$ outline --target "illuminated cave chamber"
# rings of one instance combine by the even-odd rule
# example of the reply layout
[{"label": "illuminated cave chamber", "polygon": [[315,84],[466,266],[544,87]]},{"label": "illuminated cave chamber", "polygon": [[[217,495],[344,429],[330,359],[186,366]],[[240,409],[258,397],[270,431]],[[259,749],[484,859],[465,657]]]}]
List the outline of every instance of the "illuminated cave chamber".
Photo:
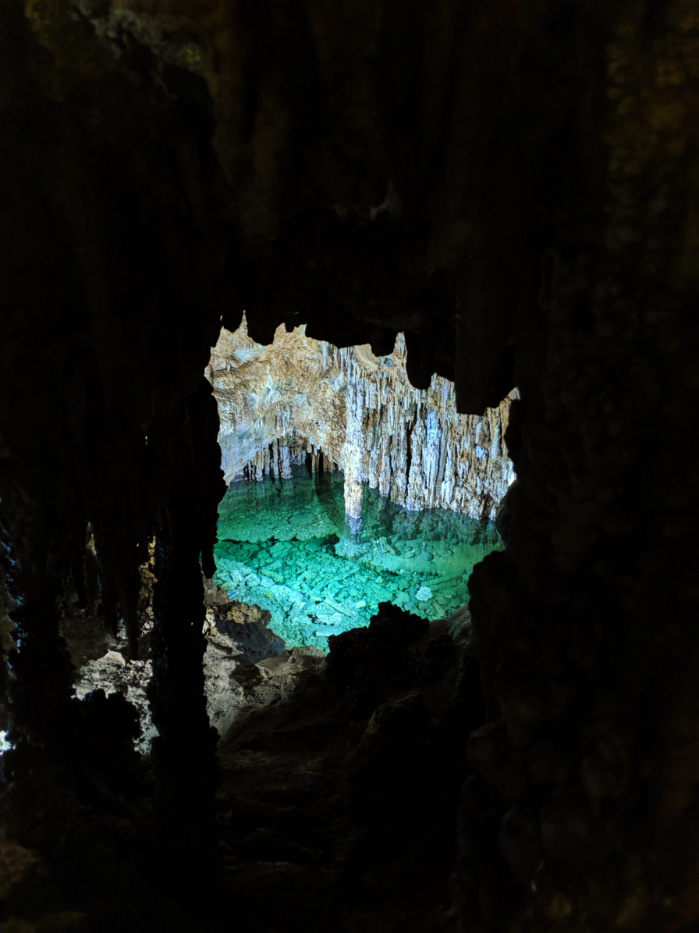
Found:
[{"label": "illuminated cave chamber", "polygon": [[261,346],[248,337],[245,322],[236,333],[223,332],[212,354],[208,372],[219,405],[222,464],[229,490],[220,507],[217,582],[233,597],[270,610],[273,628],[291,645],[310,645],[326,649],[328,636],[367,622],[385,600],[427,618],[442,618],[462,606],[468,598],[467,580],[474,565],[500,543],[493,522],[499,502],[514,476],[503,442],[511,397],[479,418],[456,413],[453,384],[436,376],[426,391],[417,390],[407,381],[404,338],[399,334],[392,354],[378,359],[366,345],[342,350],[307,337],[303,326],[289,333],[280,326],[271,345]]}]

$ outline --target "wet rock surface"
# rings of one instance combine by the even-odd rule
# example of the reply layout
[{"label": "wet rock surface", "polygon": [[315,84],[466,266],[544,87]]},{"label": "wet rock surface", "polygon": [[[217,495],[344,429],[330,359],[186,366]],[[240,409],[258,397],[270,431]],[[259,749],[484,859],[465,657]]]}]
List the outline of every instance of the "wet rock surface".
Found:
[{"label": "wet rock surface", "polygon": [[392,354],[377,358],[368,345],[340,350],[330,344],[306,337],[304,325],[289,333],[280,325],[268,347],[249,339],[246,321],[234,334],[222,331],[207,368],[218,403],[221,420],[219,439],[226,482],[236,478],[291,477],[291,465],[310,459],[313,472],[321,465],[327,470],[341,469],[344,473],[346,510],[353,519],[360,516],[363,483],[408,509],[449,508],[477,519],[495,519],[497,506],[515,476],[503,442],[513,393],[481,418],[457,413],[453,383],[435,375],[425,390],[416,389],[407,378],[405,336],[399,334]]},{"label": "wet rock surface", "polygon": [[309,474],[304,467],[293,466],[288,478],[242,481],[231,484],[221,504],[218,531],[216,582],[233,598],[246,599],[270,610],[273,626],[289,646],[308,645],[327,650],[328,638],[356,626],[368,625],[381,602],[388,601],[424,618],[437,619],[455,611],[468,600],[468,578],[476,563],[501,544],[494,525],[443,508],[411,513],[380,495],[378,490],[364,489],[361,530],[352,534],[345,521],[344,482],[341,472]]}]

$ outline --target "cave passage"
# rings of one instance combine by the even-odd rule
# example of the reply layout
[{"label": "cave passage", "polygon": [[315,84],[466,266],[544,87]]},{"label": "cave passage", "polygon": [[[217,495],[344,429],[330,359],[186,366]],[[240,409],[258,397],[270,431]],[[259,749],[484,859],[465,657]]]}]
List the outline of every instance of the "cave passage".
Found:
[{"label": "cave passage", "polygon": [[429,620],[446,617],[468,601],[467,581],[476,562],[502,545],[493,522],[476,520],[447,509],[408,511],[365,485],[363,491],[361,534],[351,534],[345,522],[344,479],[342,471],[310,473],[303,465],[293,465],[290,479],[242,480],[231,484],[219,508],[216,582],[234,599],[257,605],[272,612],[271,628],[284,639],[288,647],[313,646],[328,651],[328,637],[368,623],[381,602],[388,601]]},{"label": "cave passage", "polygon": [[[0,726],[13,744],[0,766],[0,933],[426,933],[699,933],[699,488],[691,445],[699,409],[699,28],[698,0],[452,0],[441,2],[170,0],[0,0]],[[432,618],[465,601],[467,572],[495,533],[463,518],[494,520],[502,496],[503,549],[485,555],[469,577],[468,617],[432,623],[385,603],[369,628],[358,628],[385,598]],[[218,579],[235,598],[272,607],[271,625],[291,641],[332,642],[331,653],[299,646],[282,658],[262,621],[211,586],[217,529]],[[365,525],[356,541],[345,528],[341,479]],[[321,454],[343,474],[312,478],[293,468]],[[136,751],[134,708],[145,731]]]}]

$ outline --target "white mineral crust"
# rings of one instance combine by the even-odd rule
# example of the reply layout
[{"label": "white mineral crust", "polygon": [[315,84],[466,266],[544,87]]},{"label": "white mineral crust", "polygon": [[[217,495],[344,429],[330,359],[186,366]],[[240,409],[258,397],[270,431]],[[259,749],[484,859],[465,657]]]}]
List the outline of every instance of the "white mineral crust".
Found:
[{"label": "white mineral crust", "polygon": [[237,333],[222,332],[207,369],[219,406],[221,422],[219,439],[226,482],[245,477],[261,479],[266,475],[289,477],[292,463],[303,463],[310,454],[311,469],[317,469],[323,455],[323,468],[344,470],[346,511],[349,519],[359,521],[364,482],[407,509],[448,508],[476,518],[494,518],[497,506],[515,476],[503,440],[513,393],[481,417],[458,414],[456,410],[453,383],[434,375],[428,390],[415,390],[407,379],[405,341],[399,334],[392,354],[378,359],[367,346],[339,350],[329,344],[306,337],[304,325],[289,333],[281,325],[269,347],[255,344],[247,335],[245,320]]}]

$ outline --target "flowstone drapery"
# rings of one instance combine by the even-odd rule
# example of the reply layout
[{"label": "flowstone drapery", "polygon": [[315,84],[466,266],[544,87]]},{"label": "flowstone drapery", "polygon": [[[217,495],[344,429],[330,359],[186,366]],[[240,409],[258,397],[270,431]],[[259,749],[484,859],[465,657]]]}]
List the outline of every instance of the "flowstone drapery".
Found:
[{"label": "flowstone drapery", "polygon": [[508,396],[497,408],[488,409],[483,417],[463,415],[456,412],[453,383],[434,375],[427,390],[414,389],[407,377],[405,339],[399,334],[392,354],[377,358],[367,345],[343,349],[306,337],[303,325],[288,333],[280,325],[270,346],[261,346],[248,337],[245,322],[234,335],[223,331],[212,354],[208,370],[219,405],[221,419],[220,440],[226,481],[245,477],[260,479],[266,475],[289,477],[291,463],[303,463],[308,455],[313,472],[317,468],[321,451],[323,468],[344,470],[346,515],[351,525],[361,520],[362,487],[365,483],[409,510],[446,507],[474,518],[494,518],[497,506],[514,476],[503,441],[512,396]]}]

